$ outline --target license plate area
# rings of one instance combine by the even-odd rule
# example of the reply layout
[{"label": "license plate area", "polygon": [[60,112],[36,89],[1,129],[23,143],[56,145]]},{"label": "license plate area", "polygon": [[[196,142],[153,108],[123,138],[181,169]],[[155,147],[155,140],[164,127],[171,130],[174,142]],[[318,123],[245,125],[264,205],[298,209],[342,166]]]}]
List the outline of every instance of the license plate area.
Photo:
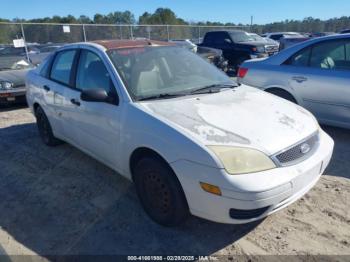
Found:
[{"label": "license plate area", "polygon": [[11,102],[16,100],[16,98],[14,97],[7,97],[7,101],[11,101]]}]

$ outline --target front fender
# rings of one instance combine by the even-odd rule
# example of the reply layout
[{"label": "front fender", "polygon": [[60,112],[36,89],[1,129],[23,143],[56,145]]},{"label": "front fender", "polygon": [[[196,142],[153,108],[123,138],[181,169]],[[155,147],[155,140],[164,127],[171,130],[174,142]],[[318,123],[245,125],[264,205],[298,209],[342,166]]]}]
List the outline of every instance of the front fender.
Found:
[{"label": "front fender", "polygon": [[215,159],[209,149],[193,140],[175,127],[165,122],[135,106],[130,104],[122,120],[124,124],[121,133],[121,142],[120,153],[123,173],[128,177],[131,178],[131,173],[129,167],[130,158],[133,152],[139,148],[147,148],[156,152],[170,164],[179,160],[186,160],[213,167],[218,167],[221,165]]}]

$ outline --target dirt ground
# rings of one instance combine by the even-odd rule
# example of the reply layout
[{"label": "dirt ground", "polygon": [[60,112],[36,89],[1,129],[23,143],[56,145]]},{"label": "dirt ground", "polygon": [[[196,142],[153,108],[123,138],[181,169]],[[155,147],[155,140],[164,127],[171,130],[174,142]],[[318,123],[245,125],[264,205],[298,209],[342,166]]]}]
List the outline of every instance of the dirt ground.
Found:
[{"label": "dirt ground", "polygon": [[133,185],[121,176],[78,150],[67,144],[54,148],[44,147],[39,138],[33,117],[27,108],[6,109],[0,110],[0,254],[16,255],[29,254],[37,254],[41,256],[69,254],[99,255],[124,254],[142,255],[151,254],[180,254],[223,255],[231,261],[230,255],[298,254],[303,255],[350,255],[350,130],[323,127],[333,138],[336,144],[333,158],[324,175],[313,189],[301,199],[287,208],[259,222],[245,225],[228,225],[218,224],[192,217],[180,228],[164,228],[152,222],[143,211],[137,198]]}]

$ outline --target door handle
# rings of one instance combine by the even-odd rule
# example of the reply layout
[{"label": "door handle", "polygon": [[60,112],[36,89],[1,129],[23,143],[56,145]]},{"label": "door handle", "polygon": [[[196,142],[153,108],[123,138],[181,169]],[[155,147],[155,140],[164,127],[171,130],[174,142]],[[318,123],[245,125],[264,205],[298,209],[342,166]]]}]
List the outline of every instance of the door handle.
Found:
[{"label": "door handle", "polygon": [[308,80],[306,77],[302,76],[293,76],[292,79],[293,80],[299,83],[300,83],[304,82]]},{"label": "door handle", "polygon": [[46,92],[49,92],[50,91],[50,87],[46,85],[44,85],[43,88]]},{"label": "door handle", "polygon": [[71,99],[70,102],[75,105],[78,106],[80,106],[80,102],[75,99]]}]

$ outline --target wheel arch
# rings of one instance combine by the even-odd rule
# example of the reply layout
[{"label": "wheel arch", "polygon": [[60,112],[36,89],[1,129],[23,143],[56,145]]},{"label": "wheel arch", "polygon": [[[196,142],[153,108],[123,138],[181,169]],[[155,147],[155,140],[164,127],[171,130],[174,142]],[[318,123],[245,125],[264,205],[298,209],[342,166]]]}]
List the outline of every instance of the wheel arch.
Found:
[{"label": "wheel arch", "polygon": [[144,157],[149,156],[149,157],[153,157],[161,161],[167,165],[174,173],[176,175],[174,171],[171,167],[169,163],[160,153],[155,150],[148,147],[142,146],[144,147],[139,147],[135,149],[134,149],[129,158],[129,170],[131,175],[131,179],[133,180],[134,170],[134,168],[138,162],[139,161]]},{"label": "wheel arch", "polygon": [[280,91],[284,92],[293,98],[297,103],[298,104],[300,104],[299,101],[298,97],[297,97],[293,94],[287,89],[282,87],[276,86],[270,86],[272,87],[268,87],[263,89],[265,92],[272,93],[274,91]]},{"label": "wheel arch", "polygon": [[37,102],[34,102],[33,105],[33,111],[35,115],[36,110],[40,107],[42,106]]}]

